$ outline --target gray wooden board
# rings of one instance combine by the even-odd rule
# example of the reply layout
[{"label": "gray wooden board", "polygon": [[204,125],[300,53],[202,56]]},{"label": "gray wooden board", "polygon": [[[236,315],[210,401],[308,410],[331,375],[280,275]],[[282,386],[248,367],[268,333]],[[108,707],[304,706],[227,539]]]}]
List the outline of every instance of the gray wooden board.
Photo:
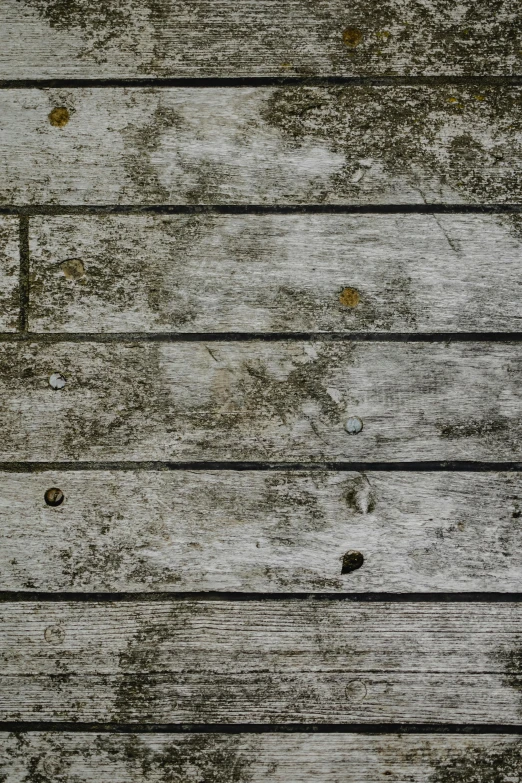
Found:
[{"label": "gray wooden board", "polygon": [[19,220],[15,217],[0,216],[0,331],[16,331],[18,327],[19,309]]},{"label": "gray wooden board", "polygon": [[0,112],[4,122],[0,150],[5,173],[0,183],[0,203],[101,204],[356,204],[493,203],[520,202],[522,194],[522,105],[520,88],[471,84],[430,87],[298,87],[21,89],[0,91]]},{"label": "gray wooden board", "polygon": [[[30,222],[31,251],[30,330],[48,332],[155,331],[172,332],[384,331],[516,331],[520,328],[521,242],[517,218],[510,216],[470,215],[348,215],[144,215],[35,217]],[[344,305],[341,301],[347,288],[357,289],[359,298]]]},{"label": "gray wooden board", "polygon": [[187,76],[333,75],[413,74],[507,74],[520,72],[521,46],[518,31],[522,22],[519,4],[514,0],[502,0],[492,5],[485,0],[469,0],[450,6],[443,0],[403,4],[398,0],[353,0],[348,4],[339,0],[279,2],[275,0],[243,0],[239,3],[210,0],[125,0],[94,5],[84,0],[2,0],[0,18],[0,78]]},{"label": "gray wooden board", "polygon": [[[522,578],[522,490],[520,474],[269,472],[46,471],[35,474],[0,474],[0,590],[81,591],[212,590],[259,591],[519,591]],[[363,553],[365,565],[351,573],[341,574],[342,555],[353,550]],[[60,507],[48,507],[43,496],[49,487],[61,488],[66,498]]]},{"label": "gray wooden board", "polygon": [[[0,345],[0,392],[3,435],[0,445],[1,461],[126,460],[246,460],[313,461],[518,460],[522,458],[522,345],[462,342],[453,344],[322,341],[254,342],[76,342],[7,344]],[[48,385],[51,373],[63,373],[68,383],[57,392]],[[362,433],[349,435],[345,427],[356,417],[363,423]]]},{"label": "gray wooden board", "polygon": [[37,733],[0,734],[0,772],[8,783],[25,783],[36,776],[45,783],[58,779],[62,783],[168,783],[178,779],[188,783],[211,780],[221,783],[383,783],[402,780],[411,783],[510,783],[519,779],[522,770],[520,738],[506,735],[475,736],[413,735],[368,736],[353,734],[279,734],[251,735],[195,734],[188,736],[153,734],[139,735],[68,733]]},{"label": "gray wooden board", "polygon": [[522,639],[522,606],[518,604],[433,604],[355,603],[348,601],[252,601],[180,600],[161,602],[142,601],[118,603],[37,602],[5,603],[0,606],[1,720],[21,720],[213,723],[418,722],[519,724],[522,716],[520,654]]}]

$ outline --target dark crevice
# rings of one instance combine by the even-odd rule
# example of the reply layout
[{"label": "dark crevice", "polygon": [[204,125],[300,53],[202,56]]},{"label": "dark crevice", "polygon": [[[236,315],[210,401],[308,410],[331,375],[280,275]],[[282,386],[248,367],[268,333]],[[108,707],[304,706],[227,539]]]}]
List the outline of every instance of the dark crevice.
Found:
[{"label": "dark crevice", "polygon": [[25,337],[28,327],[29,297],[30,293],[30,261],[29,238],[29,220],[28,216],[20,216],[19,229],[19,253],[20,257],[19,278],[19,333],[18,337]]},{"label": "dark crevice", "polygon": [[217,591],[197,592],[118,592],[114,593],[96,592],[55,592],[33,591],[0,591],[0,603],[46,602],[51,603],[69,602],[84,603],[149,602],[209,601],[226,602],[289,601],[346,601],[364,603],[517,603],[522,601],[522,593],[480,592],[427,592],[423,593],[355,592],[322,593],[304,592],[221,592]]},{"label": "dark crevice", "polygon": [[[493,343],[522,343],[522,332],[422,332],[418,333],[356,332],[271,332],[267,333],[237,332],[207,332],[187,333],[152,332],[76,333],[72,332],[34,333],[25,331],[21,333],[0,333],[0,343],[13,343],[25,341],[45,344],[66,343],[128,343],[132,342],[177,343],[238,342],[279,342],[304,341],[327,342],[372,342],[395,343]],[[24,311],[25,318],[28,299],[27,290]]]},{"label": "dark crevice", "polygon": [[335,733],[347,734],[352,733],[373,735],[374,734],[505,734],[518,735],[522,734],[522,725],[480,723],[459,725],[440,723],[346,723],[332,724],[328,723],[314,724],[281,723],[258,724],[247,723],[223,724],[133,723],[56,722],[44,721],[2,721],[0,725],[0,732],[18,733],[29,732],[113,733],[130,734],[160,733],[167,734],[191,734],[195,733],[216,734],[304,733],[308,734]]},{"label": "dark crevice", "polygon": [[205,77],[80,78],[56,78],[6,79],[0,80],[0,89],[69,88],[124,88],[128,87],[159,88],[178,87],[225,88],[279,86],[326,86],[333,85],[356,86],[430,86],[453,85],[508,86],[522,86],[522,75],[513,75],[455,76],[449,75],[377,76],[269,76]]},{"label": "dark crevice", "polygon": [[483,462],[458,460],[442,461],[374,462],[311,462],[216,461],[113,461],[16,461],[0,462],[0,472],[37,473],[45,471],[227,471],[301,471],[305,472],[318,471],[345,472],[480,472],[522,472],[522,462]]},{"label": "dark crevice", "polygon": [[148,205],[134,204],[76,205],[35,204],[31,205],[4,204],[0,206],[0,215],[22,215],[26,216],[45,215],[145,214],[198,214],[205,213],[238,215],[267,214],[507,214],[522,212],[522,204],[446,204],[442,203],[418,204],[367,204],[363,205],[343,204],[305,204],[301,205],[293,204],[284,205],[234,204],[152,204]]}]

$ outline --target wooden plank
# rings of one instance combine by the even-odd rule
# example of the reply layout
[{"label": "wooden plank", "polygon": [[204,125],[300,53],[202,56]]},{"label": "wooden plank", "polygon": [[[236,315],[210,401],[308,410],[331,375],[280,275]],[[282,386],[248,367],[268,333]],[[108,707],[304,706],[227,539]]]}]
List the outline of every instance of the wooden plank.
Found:
[{"label": "wooden plank", "polygon": [[4,603],[0,608],[0,653],[2,661],[0,719],[124,722],[266,723],[423,722],[519,724],[522,707],[520,693],[521,604],[359,604],[347,601],[185,601],[104,603]]},{"label": "wooden plank", "polygon": [[237,5],[229,1],[127,0],[100,7],[75,0],[63,4],[56,0],[3,0],[0,17],[0,78],[129,77],[158,76],[206,76],[432,74],[507,74],[520,72],[520,43],[517,32],[522,22],[518,3],[502,0],[493,6],[485,0],[467,0],[451,8],[442,2],[402,4],[397,0],[380,3],[356,0],[347,5],[341,0],[324,0],[319,4],[298,0],[283,3],[272,0],[245,0]]},{"label": "wooden plank", "polygon": [[153,734],[149,735],[38,733],[0,734],[0,771],[10,783],[24,783],[37,773],[46,781],[57,778],[63,783],[127,783],[131,780],[135,783],[170,783],[173,778],[185,781],[210,780],[240,783],[336,783],[384,783],[407,780],[411,783],[449,783],[456,780],[466,783],[510,783],[522,773],[520,737],[501,735],[480,736],[408,735],[370,736],[351,734],[278,734],[254,735],[194,734],[189,736]]},{"label": "wooden plank", "polygon": [[30,223],[32,268],[29,323],[32,331],[47,332],[154,331],[171,332],[400,331],[517,331],[521,323],[517,291],[522,284],[519,262],[522,244],[514,228],[513,217],[481,215],[346,215],[153,215],[34,217]]},{"label": "wooden plank", "polygon": [[10,332],[18,330],[19,306],[19,222],[17,217],[0,216],[0,331]]},{"label": "wooden plank", "polygon": [[135,88],[4,90],[0,93],[0,107],[4,130],[0,147],[5,172],[0,185],[0,203],[102,204],[329,204],[520,203],[522,195],[522,105],[520,88],[468,84],[430,87],[365,87]]},{"label": "wooden plank", "polygon": [[[391,473],[257,472],[46,471],[32,475],[3,473],[0,478],[0,589],[54,591],[195,591],[210,590],[283,592],[298,591],[519,591],[521,582],[520,552],[522,545],[520,523],[522,491],[520,474]],[[356,571],[342,573],[343,556],[349,551],[362,552],[365,564]],[[61,488],[66,500],[58,507],[46,506],[43,495],[51,487]]]},{"label": "wooden plank", "polygon": [[[0,349],[4,436],[0,445],[0,460],[238,460],[301,461],[513,460],[522,459],[522,346],[518,344],[464,343],[455,344],[332,342],[153,342],[3,344]],[[65,388],[55,392],[48,382],[52,373],[62,373],[66,380]]]}]

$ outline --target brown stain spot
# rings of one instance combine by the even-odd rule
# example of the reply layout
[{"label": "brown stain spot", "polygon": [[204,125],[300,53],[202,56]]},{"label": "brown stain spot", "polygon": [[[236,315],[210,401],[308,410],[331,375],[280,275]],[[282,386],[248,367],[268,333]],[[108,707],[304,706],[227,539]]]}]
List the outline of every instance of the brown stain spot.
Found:
[{"label": "brown stain spot", "polygon": [[64,275],[69,280],[78,280],[85,276],[85,268],[81,259],[75,258],[65,260],[65,261],[60,264],[60,268]]},{"label": "brown stain spot", "polygon": [[346,287],[339,293],[339,300],[341,304],[346,307],[354,308],[359,304],[360,300],[360,295],[357,289],[350,287]]},{"label": "brown stain spot", "polygon": [[56,107],[49,113],[48,117],[51,125],[55,127],[63,127],[69,122],[70,116],[68,109],[65,107]]},{"label": "brown stain spot", "polygon": [[358,28],[352,27],[348,27],[343,31],[342,38],[345,45],[350,48],[354,48],[358,46],[361,42],[363,38],[363,34]]}]

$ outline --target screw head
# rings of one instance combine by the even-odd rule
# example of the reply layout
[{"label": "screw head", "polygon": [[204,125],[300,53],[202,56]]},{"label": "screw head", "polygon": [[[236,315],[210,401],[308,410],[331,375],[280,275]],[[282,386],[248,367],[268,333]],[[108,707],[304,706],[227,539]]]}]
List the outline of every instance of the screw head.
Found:
[{"label": "screw head", "polygon": [[58,488],[53,487],[48,489],[45,493],[44,498],[46,505],[54,507],[60,506],[64,500],[64,493]]},{"label": "screw head", "polygon": [[358,417],[349,417],[345,424],[345,428],[347,432],[351,435],[360,433],[363,429],[363,424],[362,420]]},{"label": "screw head", "polygon": [[66,384],[66,380],[64,376],[59,373],[53,373],[49,378],[49,384],[53,390],[59,390],[63,388]]}]

